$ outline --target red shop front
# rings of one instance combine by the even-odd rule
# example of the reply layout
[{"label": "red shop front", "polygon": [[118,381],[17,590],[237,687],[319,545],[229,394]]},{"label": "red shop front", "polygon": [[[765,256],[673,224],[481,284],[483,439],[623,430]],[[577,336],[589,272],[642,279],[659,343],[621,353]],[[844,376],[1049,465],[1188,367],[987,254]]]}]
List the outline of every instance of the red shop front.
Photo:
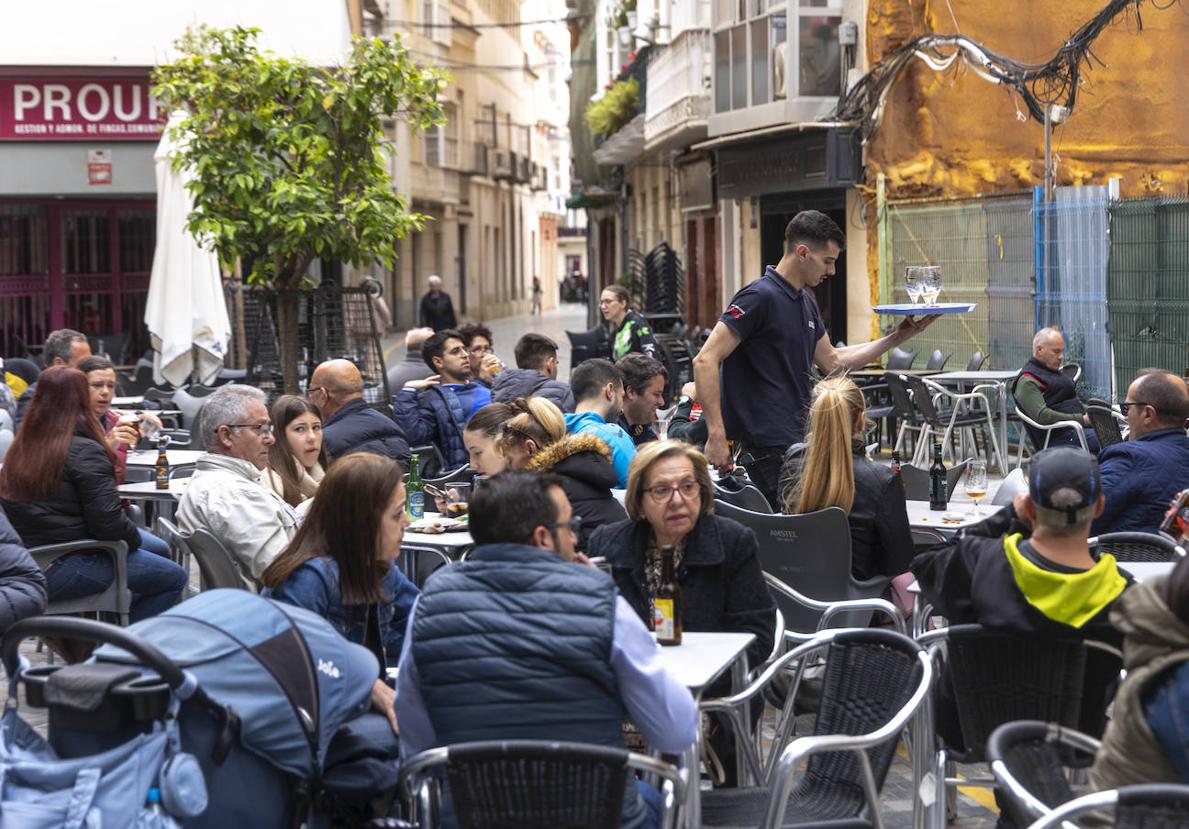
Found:
[{"label": "red shop front", "polygon": [[106,340],[111,358],[132,363],[149,345],[143,317],[155,242],[155,176],[152,155],[160,135],[161,118],[151,97],[148,70],[97,70],[0,68],[0,356],[13,356],[40,345],[49,331],[66,326]]}]

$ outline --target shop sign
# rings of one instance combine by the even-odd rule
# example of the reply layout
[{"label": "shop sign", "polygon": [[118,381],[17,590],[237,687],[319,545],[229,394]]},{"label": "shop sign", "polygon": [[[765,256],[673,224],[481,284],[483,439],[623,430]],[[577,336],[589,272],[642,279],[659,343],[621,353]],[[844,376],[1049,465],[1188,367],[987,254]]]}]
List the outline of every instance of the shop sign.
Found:
[{"label": "shop sign", "polygon": [[110,151],[105,150],[89,150],[87,163],[88,185],[112,185],[112,163]]},{"label": "shop sign", "polygon": [[148,78],[119,78],[57,77],[43,78],[1,77],[0,82],[0,141],[148,141],[160,138],[164,121],[151,92],[152,85]]}]

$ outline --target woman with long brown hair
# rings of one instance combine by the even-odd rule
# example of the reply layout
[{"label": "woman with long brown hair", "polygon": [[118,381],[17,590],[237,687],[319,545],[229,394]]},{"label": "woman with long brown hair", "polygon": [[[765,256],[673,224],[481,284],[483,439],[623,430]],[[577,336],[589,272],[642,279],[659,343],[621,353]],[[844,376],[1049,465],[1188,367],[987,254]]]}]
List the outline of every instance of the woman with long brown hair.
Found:
[{"label": "woman with long brown hair", "polygon": [[[63,366],[47,369],[39,377],[35,393],[0,472],[0,503],[26,547],[86,540],[122,540],[128,545],[127,582],[132,594],[131,618],[133,622],[159,614],[176,602],[187,580],[182,567],[165,557],[143,549],[138,529],[123,511],[116,487],[113,453],[93,412],[86,377],[81,371]],[[108,588],[114,578],[113,562],[106,554],[80,552],[58,559],[45,570],[50,602],[96,594]]]},{"label": "woman with long brown hair", "polygon": [[780,478],[781,500],[786,514],[801,514],[837,506],[848,513],[852,542],[852,574],[861,581],[879,575],[891,577],[907,572],[914,553],[911,531],[907,517],[903,486],[890,470],[866,458],[863,439],[866,423],[863,395],[855,383],[845,376],[824,379],[814,388],[806,444],[795,444],[786,455]]},{"label": "woman with long brown hair", "polygon": [[295,395],[282,395],[273,405],[270,413],[275,441],[269,448],[268,467],[264,470],[262,481],[294,508],[314,497],[329,465],[322,438],[323,421],[320,409],[306,398]]},{"label": "woman with long brown hair", "polygon": [[388,717],[395,732],[396,728],[391,689],[384,681],[387,667],[397,667],[408,617],[419,591],[395,566],[407,522],[402,467],[391,459],[371,453],[354,453],[336,461],[324,478],[305,520],[288,546],[262,573],[263,596],[305,608],[327,619],[348,640],[369,648],[376,655],[382,671],[372,694],[373,706]]}]

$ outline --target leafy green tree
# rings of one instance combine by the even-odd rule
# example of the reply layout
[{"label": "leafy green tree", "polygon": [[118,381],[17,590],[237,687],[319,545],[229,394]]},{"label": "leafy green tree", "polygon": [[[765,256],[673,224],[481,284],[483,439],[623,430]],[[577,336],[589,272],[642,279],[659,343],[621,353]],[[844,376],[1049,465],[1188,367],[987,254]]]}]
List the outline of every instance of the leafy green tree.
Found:
[{"label": "leafy green tree", "polygon": [[407,201],[395,190],[388,170],[386,120],[402,117],[421,130],[445,120],[436,96],[446,79],[438,70],[416,66],[399,40],[354,39],[349,57],[343,66],[321,67],[259,49],[255,41],[260,30],[240,27],[225,29],[203,27],[191,30],[175,43],[180,57],[154,71],[155,93],[169,110],[184,109],[188,116],[177,126],[180,148],[174,166],[191,169],[194,206],[187,227],[196,238],[212,238],[222,262],[251,262],[248,282],[277,288],[281,361],[286,391],[297,392],[297,323],[299,291],[309,287],[309,265],[320,256],[364,267],[377,260],[392,266],[396,240],[422,227],[427,217],[409,210]]}]

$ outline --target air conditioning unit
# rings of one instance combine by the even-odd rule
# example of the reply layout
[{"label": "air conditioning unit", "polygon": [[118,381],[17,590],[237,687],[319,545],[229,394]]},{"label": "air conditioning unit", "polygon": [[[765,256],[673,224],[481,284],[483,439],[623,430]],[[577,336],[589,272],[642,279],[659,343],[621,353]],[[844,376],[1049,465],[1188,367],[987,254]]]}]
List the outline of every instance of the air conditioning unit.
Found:
[{"label": "air conditioning unit", "polygon": [[513,154],[509,150],[501,149],[496,149],[491,151],[491,171],[490,173],[493,178],[513,179],[515,174]]}]

